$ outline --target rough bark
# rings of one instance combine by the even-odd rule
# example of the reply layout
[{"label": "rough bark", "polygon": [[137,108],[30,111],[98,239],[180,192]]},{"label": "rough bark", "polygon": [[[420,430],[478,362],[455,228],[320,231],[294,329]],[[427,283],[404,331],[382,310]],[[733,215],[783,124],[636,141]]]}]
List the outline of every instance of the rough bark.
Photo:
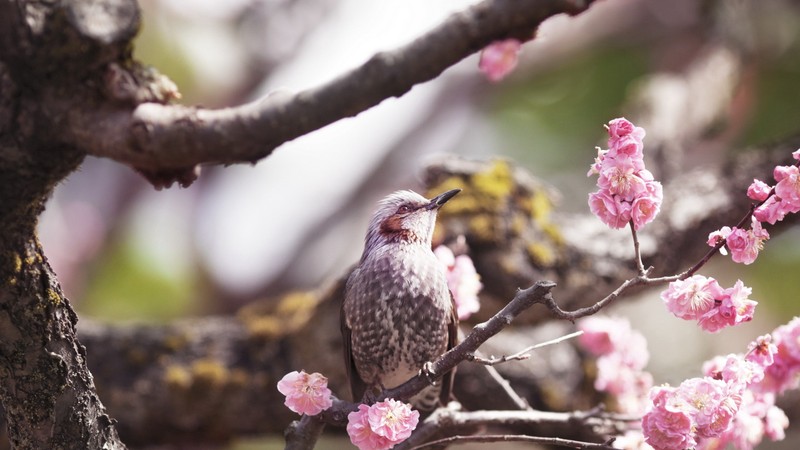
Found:
[{"label": "rough bark", "polygon": [[0,2],[0,165],[0,278],[3,282],[0,294],[0,397],[6,413],[8,433],[12,446],[19,449],[51,449],[125,448],[96,393],[86,362],[86,350],[77,342],[75,326],[78,319],[63,293],[36,237],[36,223],[45,201],[57,183],[78,167],[85,153],[66,143],[54,125],[61,121],[68,105],[82,102],[91,105],[100,98],[91,80],[100,76],[104,65],[127,54],[129,40],[138,28],[138,12],[135,2],[118,1],[95,8],[86,3],[51,4],[16,2]]}]

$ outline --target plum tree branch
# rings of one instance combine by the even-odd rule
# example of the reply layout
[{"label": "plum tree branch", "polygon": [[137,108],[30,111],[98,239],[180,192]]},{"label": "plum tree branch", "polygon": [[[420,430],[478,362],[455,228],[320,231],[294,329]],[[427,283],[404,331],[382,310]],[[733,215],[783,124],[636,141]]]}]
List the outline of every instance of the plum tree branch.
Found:
[{"label": "plum tree branch", "polygon": [[66,113],[65,129],[71,141],[92,155],[109,158],[146,170],[172,170],[210,163],[228,164],[257,161],[269,155],[279,145],[344,118],[354,116],[392,97],[402,96],[414,86],[435,78],[448,68],[494,41],[510,37],[526,40],[531,38],[536,28],[546,19],[560,13],[575,15],[587,9],[595,0],[486,0],[462,12],[454,14],[439,26],[399,49],[378,53],[362,65],[320,86],[294,94],[277,93],[238,107],[214,110],[156,103],[143,103],[133,108],[111,103],[102,108],[70,108]]},{"label": "plum tree branch", "polygon": [[[431,441],[430,439],[443,431],[455,429],[463,429],[476,426],[512,427],[516,429],[538,425],[547,425],[555,427],[572,427],[579,425],[588,429],[597,430],[595,434],[599,439],[626,429],[629,422],[636,422],[641,418],[604,412],[599,407],[588,411],[560,412],[551,412],[534,410],[518,411],[460,411],[449,407],[438,409],[421,424],[410,438],[396,447],[399,450],[425,448],[439,444],[462,442],[490,442],[515,440],[511,435],[453,436]],[[609,448],[605,443],[593,443],[568,439],[563,442],[552,441],[552,437],[528,436],[523,440],[577,448]]]}]

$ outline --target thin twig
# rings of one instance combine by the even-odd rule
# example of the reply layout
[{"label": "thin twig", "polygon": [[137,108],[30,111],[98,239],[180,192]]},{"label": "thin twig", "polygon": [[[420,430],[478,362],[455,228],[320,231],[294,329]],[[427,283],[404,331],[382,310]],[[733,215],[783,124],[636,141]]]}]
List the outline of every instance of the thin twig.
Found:
[{"label": "thin twig", "polygon": [[565,340],[582,335],[584,331],[578,331],[551,340],[530,346],[516,353],[499,357],[492,356],[488,358],[481,357],[476,355],[468,355],[467,360],[490,366],[509,361],[522,360],[528,359],[532,350],[559,343]]},{"label": "thin twig", "polygon": [[629,222],[631,232],[634,246],[635,257],[635,261],[637,266],[637,272],[640,277],[646,277],[647,273],[643,265],[639,242],[636,229],[632,218]]},{"label": "thin twig", "polygon": [[516,392],[511,386],[509,381],[505,378],[492,366],[486,366],[486,369],[489,374],[498,384],[520,410],[527,410],[531,409],[527,401]]}]

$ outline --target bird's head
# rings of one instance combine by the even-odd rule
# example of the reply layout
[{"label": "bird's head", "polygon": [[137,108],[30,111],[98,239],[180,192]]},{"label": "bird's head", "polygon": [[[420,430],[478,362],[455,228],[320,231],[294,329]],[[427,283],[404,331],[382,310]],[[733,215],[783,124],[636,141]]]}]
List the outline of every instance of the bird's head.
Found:
[{"label": "bird's head", "polygon": [[443,193],[429,200],[410,190],[397,191],[389,195],[379,202],[378,208],[372,218],[367,232],[365,253],[371,249],[383,244],[392,242],[403,243],[419,243],[430,247],[438,209],[454,196],[459,193],[461,189],[454,189]]}]

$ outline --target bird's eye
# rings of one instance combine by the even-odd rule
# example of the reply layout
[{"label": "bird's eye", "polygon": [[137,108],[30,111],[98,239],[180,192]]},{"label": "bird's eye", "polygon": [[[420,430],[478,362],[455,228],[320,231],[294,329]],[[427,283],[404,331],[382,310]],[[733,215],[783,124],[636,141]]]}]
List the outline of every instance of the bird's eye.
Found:
[{"label": "bird's eye", "polygon": [[411,206],[406,204],[403,204],[398,207],[397,213],[403,214],[411,212],[412,210]]}]

